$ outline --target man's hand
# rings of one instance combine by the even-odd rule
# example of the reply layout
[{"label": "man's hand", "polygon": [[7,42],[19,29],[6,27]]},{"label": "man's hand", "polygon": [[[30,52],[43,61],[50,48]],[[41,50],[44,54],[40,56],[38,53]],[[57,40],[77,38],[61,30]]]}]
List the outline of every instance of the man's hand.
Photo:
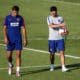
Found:
[{"label": "man's hand", "polygon": [[4,38],[4,43],[6,44],[10,43],[9,42],[7,38]]},{"label": "man's hand", "polygon": [[59,24],[60,27],[63,28],[65,27],[65,23],[63,23]]},{"label": "man's hand", "polygon": [[64,35],[69,35],[69,31],[67,29],[66,32],[65,31]]},{"label": "man's hand", "polygon": [[65,32],[60,35],[68,35],[69,33],[69,31],[67,29]]},{"label": "man's hand", "polygon": [[25,48],[27,45],[27,40],[23,40],[23,44]]}]

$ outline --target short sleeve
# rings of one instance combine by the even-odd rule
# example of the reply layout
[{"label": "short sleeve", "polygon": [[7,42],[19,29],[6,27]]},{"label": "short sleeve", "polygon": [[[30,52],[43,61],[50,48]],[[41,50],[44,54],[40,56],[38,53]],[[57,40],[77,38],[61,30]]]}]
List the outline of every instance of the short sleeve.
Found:
[{"label": "short sleeve", "polygon": [[48,25],[53,23],[52,18],[51,17],[47,17],[47,23]]},{"label": "short sleeve", "polygon": [[20,23],[22,24],[19,26],[24,27],[25,25],[24,18],[22,16],[21,21]]},{"label": "short sleeve", "polygon": [[8,21],[7,17],[5,17],[3,25],[6,26],[8,26]]},{"label": "short sleeve", "polygon": [[64,20],[62,16],[60,19],[61,24],[62,23],[64,23]]}]

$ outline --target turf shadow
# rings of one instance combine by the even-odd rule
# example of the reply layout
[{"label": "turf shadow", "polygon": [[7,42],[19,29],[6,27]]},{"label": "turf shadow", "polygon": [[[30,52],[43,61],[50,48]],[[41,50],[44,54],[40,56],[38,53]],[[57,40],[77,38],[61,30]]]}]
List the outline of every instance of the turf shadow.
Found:
[{"label": "turf shadow", "polygon": [[[71,70],[68,71],[77,70],[75,69],[80,69],[80,63],[77,63],[73,64],[69,64],[65,66]],[[61,66],[57,66],[56,68],[55,66],[55,70],[61,69]]]},{"label": "turf shadow", "polygon": [[65,65],[69,68],[71,69],[69,70],[73,70],[80,69],[80,63],[77,63],[73,64]]},{"label": "turf shadow", "polygon": [[[34,70],[21,72],[22,77],[23,76],[27,75],[40,73],[49,71],[49,67],[47,68],[43,68]],[[74,70],[80,69],[80,63],[76,63],[74,64],[69,64],[65,66],[70,69],[69,70],[68,72],[70,72]],[[56,65],[55,70],[60,70],[61,68],[61,66],[57,66]]]},{"label": "turf shadow", "polygon": [[32,74],[40,73],[49,71],[49,68],[43,68],[45,69],[40,69],[29,71],[27,71],[21,72],[22,77],[23,76],[27,75]]}]

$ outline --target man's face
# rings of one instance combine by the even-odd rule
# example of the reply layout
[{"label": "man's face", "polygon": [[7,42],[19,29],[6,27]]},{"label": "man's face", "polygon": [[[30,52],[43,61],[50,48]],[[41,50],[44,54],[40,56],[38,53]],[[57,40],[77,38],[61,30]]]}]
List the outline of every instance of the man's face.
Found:
[{"label": "man's face", "polygon": [[13,10],[11,14],[13,15],[11,16],[15,16],[14,17],[18,15],[18,12],[14,10]]},{"label": "man's face", "polygon": [[52,16],[56,17],[57,15],[57,11],[52,11],[51,14]]}]

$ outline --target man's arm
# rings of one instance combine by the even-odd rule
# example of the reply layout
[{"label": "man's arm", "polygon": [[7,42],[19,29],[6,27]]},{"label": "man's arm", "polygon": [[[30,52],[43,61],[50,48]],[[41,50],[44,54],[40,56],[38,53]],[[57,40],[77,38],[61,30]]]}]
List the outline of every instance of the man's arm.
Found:
[{"label": "man's arm", "polygon": [[65,26],[65,23],[62,22],[61,24],[54,24],[52,18],[48,17],[47,18],[47,22],[49,27],[56,28],[60,27],[58,28],[62,27],[61,28]]},{"label": "man's arm", "polygon": [[20,28],[22,29],[22,33],[24,46],[27,46],[27,33],[26,28],[27,27],[23,26]]},{"label": "man's arm", "polygon": [[64,33],[61,35],[68,35],[69,33],[68,29],[67,28],[65,22],[61,23],[64,24],[65,24],[62,28],[63,30],[64,28]]},{"label": "man's arm", "polygon": [[4,43],[7,44],[8,44],[9,40],[8,42],[7,31],[5,24],[3,28],[4,38]]},{"label": "man's arm", "polygon": [[59,27],[64,28],[65,27],[65,23],[57,24],[55,24],[51,23],[53,24],[49,24],[47,25],[53,28],[55,28]]},{"label": "man's arm", "polygon": [[68,35],[69,33],[68,29],[67,28],[65,23],[64,22],[60,24],[49,24],[50,27],[55,28],[59,27],[60,29],[60,27],[66,31],[62,34],[64,35]]}]

